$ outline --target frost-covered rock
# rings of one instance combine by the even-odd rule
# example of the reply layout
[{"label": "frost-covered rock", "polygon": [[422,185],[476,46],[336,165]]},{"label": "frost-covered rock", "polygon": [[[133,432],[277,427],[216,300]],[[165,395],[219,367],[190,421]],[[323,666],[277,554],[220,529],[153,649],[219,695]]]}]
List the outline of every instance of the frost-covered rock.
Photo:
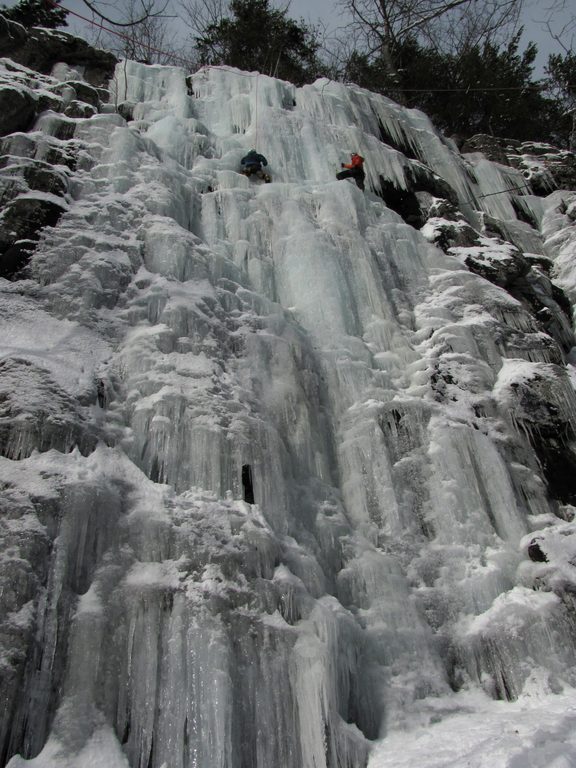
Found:
[{"label": "frost-covered rock", "polygon": [[65,208],[65,203],[54,196],[35,195],[31,193],[21,195],[6,206],[0,215],[0,276],[12,278],[25,268],[39,236],[39,231],[45,227],[55,225]]},{"label": "frost-covered rock", "polygon": [[[69,78],[70,72],[66,65],[55,66],[55,77],[43,76],[34,71],[4,59],[0,65],[0,102],[6,97],[7,105],[2,111],[4,123],[0,128],[0,134],[7,134],[1,141],[0,172],[0,190],[4,204],[0,219],[0,275],[12,279],[25,269],[43,229],[54,226],[62,213],[68,207],[70,172],[78,163],[79,145],[73,138],[78,122],[96,116],[101,104],[102,92],[84,82]],[[36,129],[25,133],[30,128]]]},{"label": "frost-covered rock", "polygon": [[489,236],[491,229],[502,230],[490,217],[484,217],[484,234],[475,230],[452,204],[442,200],[435,200],[428,209],[428,219],[420,230],[424,237],[461,261],[473,272],[501,287],[525,306],[544,331],[555,339],[567,353],[574,346],[574,337],[571,326],[571,306],[563,291],[550,280],[552,262],[544,256],[536,254],[525,254],[515,245],[494,234]]},{"label": "frost-covered rock", "polygon": [[77,446],[85,454],[94,449],[97,439],[93,426],[89,425],[86,418],[76,400],[63,391],[47,372],[29,361],[13,358],[0,362],[0,452],[2,456],[17,460],[28,457],[34,450],[43,451],[54,449],[67,453]]},{"label": "frost-covered rock", "polygon": [[576,405],[573,388],[569,379],[563,371],[550,366],[540,366],[532,363],[508,360],[500,371],[494,390],[495,397],[509,413],[511,418],[519,423],[528,436],[538,456],[554,497],[566,503],[574,503],[576,498],[572,488],[571,478],[576,470],[576,452],[575,447],[576,435],[573,422],[573,410]]},{"label": "frost-covered rock", "polygon": [[26,91],[19,90],[12,87],[2,87],[0,90],[0,135],[4,135],[22,130],[26,131],[31,125],[36,113],[36,103],[34,98]]},{"label": "frost-covered rock", "polygon": [[495,137],[483,134],[472,137],[466,141],[462,148],[462,153],[481,152],[492,161],[519,169],[522,173],[527,185],[535,194],[545,196],[555,189],[574,189],[576,185],[576,155],[572,151],[561,149],[542,142],[523,142]]},{"label": "frost-covered rock", "polygon": [[39,28],[28,29],[17,23],[9,20],[0,14],[0,55],[44,74],[50,74],[53,66],[59,63],[72,64],[77,70],[82,72],[83,77],[89,84],[97,86],[105,85],[112,76],[117,59],[109,52],[94,48],[84,40],[62,31]]}]

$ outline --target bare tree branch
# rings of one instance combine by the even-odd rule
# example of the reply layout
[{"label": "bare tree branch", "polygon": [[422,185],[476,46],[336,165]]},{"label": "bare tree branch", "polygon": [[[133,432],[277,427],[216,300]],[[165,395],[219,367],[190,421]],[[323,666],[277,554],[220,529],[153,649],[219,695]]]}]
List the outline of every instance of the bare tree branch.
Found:
[{"label": "bare tree branch", "polygon": [[571,2],[569,3],[565,0],[552,0],[549,5],[542,8],[543,16],[537,20],[548,32],[553,40],[558,44],[565,54],[570,54],[576,49],[576,10]]},{"label": "bare tree branch", "polygon": [[370,56],[376,54],[383,59],[390,74],[394,74],[394,68],[390,58],[396,48],[409,38],[419,39],[439,50],[462,50],[489,40],[503,42],[510,39],[518,27],[518,20],[523,0],[486,0],[480,3],[473,0],[340,0],[340,4],[351,16],[350,28],[363,42],[363,54]]},{"label": "bare tree branch", "polygon": [[192,0],[179,0],[178,4],[182,15],[181,17],[184,23],[190,31],[191,37],[204,37],[208,27],[214,26],[221,22],[228,10],[228,4],[227,0]]},{"label": "bare tree branch", "polygon": [[500,0],[489,0],[480,5],[476,4],[474,8],[474,13],[470,13],[468,8],[462,8],[457,12],[438,19],[432,24],[422,30],[424,39],[436,50],[442,52],[449,52],[457,55],[476,46],[481,46],[488,42],[497,46],[506,45],[518,30],[521,5],[513,0],[508,0],[504,3]]},{"label": "bare tree branch", "polygon": [[98,18],[113,26],[127,28],[142,23],[151,18],[159,18],[165,16],[165,12],[169,5],[170,0],[166,0],[161,8],[157,8],[156,0],[151,0],[145,3],[144,0],[140,0],[142,10],[138,18],[128,21],[123,22],[114,20],[102,12],[99,7],[107,4],[100,0],[97,2],[92,2],[92,0],[81,0],[91,11]]}]

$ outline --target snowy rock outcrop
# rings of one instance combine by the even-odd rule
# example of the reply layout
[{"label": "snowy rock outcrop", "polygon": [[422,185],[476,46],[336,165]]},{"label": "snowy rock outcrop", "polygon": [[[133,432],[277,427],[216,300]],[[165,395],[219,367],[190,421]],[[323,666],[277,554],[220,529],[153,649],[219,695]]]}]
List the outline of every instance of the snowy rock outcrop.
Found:
[{"label": "snowy rock outcrop", "polygon": [[[11,768],[163,768],[365,768],[373,742],[468,711],[469,692],[507,701],[538,689],[541,696],[567,695],[576,683],[574,535],[576,405],[572,362],[576,193],[559,189],[547,197],[531,194],[521,169],[490,161],[479,152],[462,156],[421,114],[363,90],[323,80],[301,88],[254,73],[208,67],[188,76],[178,68],[121,63],[111,84],[110,102],[85,100],[64,66],[43,77],[6,61],[2,75],[36,103],[41,92],[92,107],[41,111],[31,128],[2,138],[2,188],[8,202],[0,220],[0,232],[16,232],[0,260],[3,324],[0,376],[0,681],[0,760]],[[8,224],[13,208],[35,198],[61,206],[57,220],[43,220],[32,234]],[[253,146],[268,157],[272,184],[259,184],[237,173],[240,158]],[[333,177],[352,150],[366,157],[367,192]],[[5,256],[23,243],[17,263]],[[535,541],[546,559],[534,560]]]},{"label": "snowy rock outcrop", "polygon": [[79,79],[84,87],[93,86],[106,86],[113,75],[117,59],[109,52],[95,48],[84,40],[62,31],[36,27],[29,29],[18,23],[9,20],[0,14],[0,56],[43,74],[51,74],[55,64],[70,64],[82,75]]},{"label": "snowy rock outcrop", "polygon": [[[89,118],[97,114],[107,93],[93,87],[83,80],[78,72],[61,63],[55,66],[59,79],[44,76],[9,60],[4,60],[0,69],[0,137],[0,186],[3,208],[0,223],[0,276],[11,278],[26,266],[42,229],[48,226],[54,226],[67,207],[70,176],[81,161],[81,147],[73,138],[76,127],[75,118]],[[8,28],[7,40],[14,42],[26,34],[21,26],[7,21],[0,14],[0,46],[12,50],[10,45],[2,45],[3,24]],[[56,62],[55,53],[48,43],[52,33],[45,30],[41,53],[48,61],[52,51],[52,61]],[[46,132],[40,127],[47,122],[51,124],[50,130]]]},{"label": "snowy rock outcrop", "polygon": [[465,142],[462,148],[463,153],[481,152],[489,159],[506,166],[511,166],[521,171],[527,183],[527,190],[545,197],[554,189],[576,189],[576,157],[573,152],[557,148],[545,143],[531,142],[522,142],[485,135],[478,135]]}]

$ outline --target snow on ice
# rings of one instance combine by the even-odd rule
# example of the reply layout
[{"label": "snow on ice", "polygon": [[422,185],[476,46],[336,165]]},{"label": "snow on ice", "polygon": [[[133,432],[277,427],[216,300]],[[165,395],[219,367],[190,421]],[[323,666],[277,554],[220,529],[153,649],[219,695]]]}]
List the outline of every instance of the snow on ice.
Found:
[{"label": "snow on ice", "polygon": [[[76,157],[60,222],[44,231],[25,277],[3,281],[0,401],[3,613],[0,658],[4,690],[2,744],[10,768],[271,768],[446,766],[560,768],[576,764],[574,589],[576,585],[572,487],[554,474],[558,454],[572,456],[576,425],[573,377],[562,346],[571,332],[553,338],[535,318],[528,287],[516,296],[480,268],[507,269],[521,251],[552,260],[558,283],[574,298],[574,194],[557,191],[543,199],[520,192],[541,230],[518,221],[510,193],[491,196],[491,192],[527,186],[522,174],[473,154],[464,159],[422,114],[365,91],[325,80],[300,88],[254,73],[207,67],[187,77],[181,69],[122,62],[111,85],[111,103],[92,117],[73,118],[45,111],[30,133],[38,152],[56,144]],[[385,202],[391,188],[409,195],[417,182],[422,207],[445,191],[460,212],[456,221],[432,216],[420,229]],[[262,186],[237,173],[240,158],[254,145],[269,159],[273,183]],[[333,175],[352,150],[366,157],[367,194]],[[447,225],[478,238],[443,251],[434,243]],[[17,134],[5,140],[11,154],[33,151]],[[537,286],[547,285],[528,259],[523,267]],[[244,502],[248,466],[256,504]],[[532,561],[528,549],[536,539],[546,559]],[[482,222],[501,221],[499,236]],[[52,74],[69,80],[67,67]]]}]

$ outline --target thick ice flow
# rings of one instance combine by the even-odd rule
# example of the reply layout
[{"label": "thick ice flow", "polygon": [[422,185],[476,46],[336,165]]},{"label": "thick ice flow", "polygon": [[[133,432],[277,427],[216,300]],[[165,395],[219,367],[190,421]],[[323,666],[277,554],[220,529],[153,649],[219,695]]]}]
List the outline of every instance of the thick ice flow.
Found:
[{"label": "thick ice flow", "polygon": [[[0,730],[4,758],[10,768],[129,768],[363,768],[374,743],[468,710],[467,695],[520,700],[536,678],[551,696],[575,684],[573,573],[565,548],[573,535],[570,492],[554,473],[557,445],[570,456],[576,436],[576,402],[563,351],[522,300],[467,267],[465,249],[446,256],[392,204],[396,194],[447,195],[472,227],[493,216],[515,245],[496,247],[487,235],[473,255],[489,246],[507,262],[523,244],[556,257],[561,283],[573,293],[570,220],[547,200],[537,205],[544,235],[518,220],[510,195],[486,196],[520,184],[521,175],[476,156],[462,157],[422,114],[355,87],[324,80],[299,88],[262,75],[209,67],[195,73],[127,61],[118,65],[110,99],[120,110],[75,120],[44,112],[34,129],[56,142],[73,141],[78,160],[70,181],[68,209],[43,235],[25,280],[3,283],[0,414],[2,505],[5,629],[0,636],[6,730]],[[261,184],[238,173],[239,159],[253,146],[268,158],[272,184]],[[367,192],[334,176],[353,150],[366,157]],[[528,558],[532,537],[540,536],[547,561]]]}]

